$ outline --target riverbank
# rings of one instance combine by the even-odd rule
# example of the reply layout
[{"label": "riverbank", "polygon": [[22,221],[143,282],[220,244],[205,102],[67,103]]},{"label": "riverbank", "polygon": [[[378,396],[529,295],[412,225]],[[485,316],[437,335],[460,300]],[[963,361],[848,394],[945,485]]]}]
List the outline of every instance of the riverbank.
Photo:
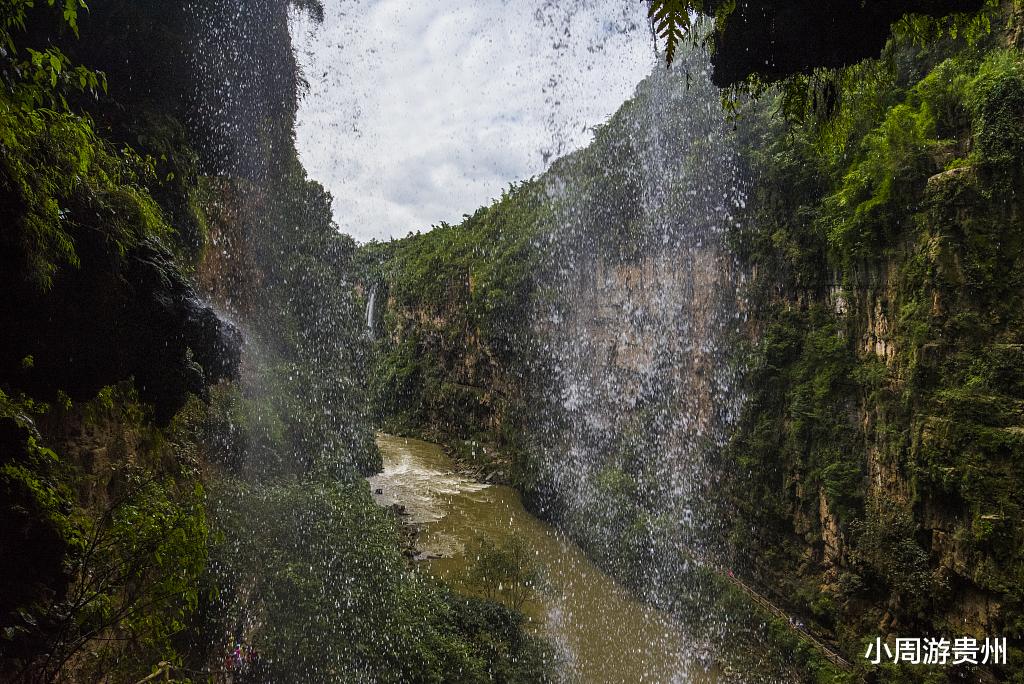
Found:
[{"label": "riverbank", "polygon": [[[672,617],[698,632],[704,627],[699,616],[708,612],[732,616],[735,629],[746,631],[749,644],[762,644],[760,653],[725,642],[705,646],[705,652],[717,652],[717,657],[705,656],[708,662],[717,662],[718,681],[755,682],[802,681],[857,682],[857,667],[806,628],[801,617],[790,614],[724,567],[692,558],[688,560],[698,590],[680,591],[671,611]],[[442,439],[436,432],[407,430],[405,436],[378,434],[378,445],[382,451],[386,472],[390,461],[389,450],[396,440],[421,449],[436,450],[433,474],[420,474],[419,480],[434,478],[437,491],[449,491],[464,486],[476,493],[492,486],[510,488],[509,484],[494,475],[507,469],[506,462],[496,457],[497,451],[476,440],[455,440],[456,446],[451,443],[438,443],[426,438]],[[375,500],[395,514],[408,540],[405,555],[414,565],[426,567],[428,572],[456,585],[461,585],[466,565],[451,558],[459,552],[446,537],[440,547],[432,542],[428,528],[437,521],[438,509],[418,510],[416,500],[386,494],[383,485],[387,477],[376,476],[369,478]],[[644,587],[628,582],[629,578],[616,578],[617,589],[628,594],[630,600],[650,607]],[[547,521],[540,522],[585,557],[585,553]],[[697,604],[686,598],[687,593],[700,596]],[[540,523],[534,512],[524,508],[524,513]],[[585,561],[604,575],[591,558]],[[538,623],[543,622],[543,615],[533,614]],[[515,500],[522,506],[519,493],[515,491]]]},{"label": "riverbank", "polygon": [[[384,472],[368,479],[376,500],[383,506],[404,506],[403,524],[419,529],[417,548],[425,571],[463,592],[480,593],[478,559],[492,547],[499,555],[517,547],[529,550],[521,573],[532,578],[526,591],[515,595],[521,600],[518,606],[536,630],[555,644],[566,672],[584,682],[669,682],[684,676],[695,682],[731,682],[715,664],[712,649],[687,635],[671,616],[643,603],[599,569],[563,534],[526,512],[516,491],[506,486],[479,482],[456,471],[455,465],[437,445],[409,438],[377,435],[384,462]],[[514,595],[498,590],[496,597],[508,601]]]}]

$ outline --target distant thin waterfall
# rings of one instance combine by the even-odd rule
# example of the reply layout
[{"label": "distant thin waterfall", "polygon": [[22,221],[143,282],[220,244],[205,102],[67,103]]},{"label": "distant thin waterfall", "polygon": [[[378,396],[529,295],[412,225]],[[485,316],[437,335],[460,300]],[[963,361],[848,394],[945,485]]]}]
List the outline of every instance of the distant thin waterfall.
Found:
[{"label": "distant thin waterfall", "polygon": [[374,335],[376,319],[376,303],[379,284],[374,282],[370,290],[366,310],[366,326],[369,334],[372,338]]}]

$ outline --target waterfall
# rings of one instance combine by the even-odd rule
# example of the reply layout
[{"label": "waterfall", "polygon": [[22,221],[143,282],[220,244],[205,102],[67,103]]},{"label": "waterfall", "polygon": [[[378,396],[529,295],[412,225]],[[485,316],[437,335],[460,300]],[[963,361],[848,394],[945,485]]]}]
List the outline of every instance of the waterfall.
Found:
[{"label": "waterfall", "polygon": [[[709,82],[706,55],[694,55],[670,72],[661,67],[639,87],[636,97],[598,133],[595,145],[554,163],[544,180],[554,221],[535,251],[541,256],[536,309],[522,337],[537,345],[537,388],[528,394],[536,420],[516,425],[537,440],[538,486],[550,493],[561,523],[596,560],[664,606],[688,580],[687,564],[711,555],[719,517],[715,507],[715,451],[724,441],[740,401],[728,359],[728,338],[741,319],[736,293],[741,278],[724,239],[735,210],[743,204],[742,182],[718,93]],[[365,520],[373,521],[368,491],[347,489],[354,463],[367,469],[375,457],[364,402],[366,352],[376,327],[380,283],[371,285],[363,312],[351,289],[327,286],[358,281],[344,266],[348,248],[329,222],[329,198],[281,155],[277,90],[294,93],[288,54],[269,54],[258,43],[257,14],[242,13],[241,24],[226,20],[238,0],[213,0],[201,14],[215,19],[197,51],[213,92],[201,114],[217,132],[224,167],[241,180],[232,196],[256,266],[239,279],[239,297],[252,291],[253,336],[265,337],[264,345],[250,344],[246,380],[224,411],[238,445],[232,450],[241,476],[212,517],[228,541],[217,550],[215,581],[224,586],[219,611],[235,620],[225,626],[239,640],[281,645],[316,626],[316,652],[280,646],[275,667],[294,673],[356,672],[360,664],[343,635],[354,620],[376,615],[406,586],[379,543],[356,544],[341,560],[324,537],[310,538],[310,529],[372,540],[376,530],[354,528],[343,515],[366,511]],[[330,588],[294,601],[286,594],[248,592],[245,586],[285,586],[297,559],[315,580],[303,586]],[[397,613],[382,618],[365,649],[404,633]],[[269,81],[245,70],[250,53],[258,64],[285,64]],[[308,607],[317,601],[347,609],[315,623]],[[685,662],[699,647],[682,642],[673,657]],[[392,573],[389,588],[363,568]],[[317,520],[339,521],[319,529]],[[525,321],[503,320],[511,328]]]},{"label": "waterfall", "polygon": [[715,556],[722,522],[715,456],[726,442],[742,402],[730,349],[744,317],[738,293],[743,279],[725,239],[746,199],[731,128],[722,115],[719,93],[710,83],[706,55],[693,54],[671,71],[660,68],[638,88],[637,96],[599,133],[592,148],[554,169],[546,180],[559,228],[540,249],[550,254],[533,331],[542,341],[539,365],[544,368],[541,476],[542,502],[581,543],[658,605],[678,600],[679,587],[691,581],[686,569]]},{"label": "waterfall", "polygon": [[366,327],[371,338],[374,336],[376,319],[376,301],[379,283],[374,283],[370,290],[366,310]]}]

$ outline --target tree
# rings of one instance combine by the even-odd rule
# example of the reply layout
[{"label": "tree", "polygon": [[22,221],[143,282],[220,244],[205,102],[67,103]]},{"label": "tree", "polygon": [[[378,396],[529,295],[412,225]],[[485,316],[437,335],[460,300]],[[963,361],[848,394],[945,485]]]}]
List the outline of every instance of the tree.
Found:
[{"label": "tree", "polygon": [[519,612],[531,597],[540,579],[539,570],[524,541],[516,536],[498,544],[485,538],[478,539],[475,546],[475,560],[469,568],[467,576],[467,584],[490,600],[499,600]]}]

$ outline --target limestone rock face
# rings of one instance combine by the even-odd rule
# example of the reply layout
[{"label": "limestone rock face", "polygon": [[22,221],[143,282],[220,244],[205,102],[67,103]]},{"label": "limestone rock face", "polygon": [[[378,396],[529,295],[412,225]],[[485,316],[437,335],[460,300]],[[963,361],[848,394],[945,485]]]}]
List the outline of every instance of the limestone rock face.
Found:
[{"label": "limestone rock face", "polygon": [[172,255],[157,242],[143,242],[123,256],[112,254],[101,236],[84,235],[78,246],[82,266],[62,269],[50,290],[45,292],[19,280],[15,270],[4,270],[4,291],[10,293],[0,310],[0,326],[7,332],[0,343],[0,372],[20,389],[39,397],[54,398],[59,390],[76,400],[88,400],[101,388],[133,377],[141,398],[154,406],[157,422],[169,420],[191,393],[204,396],[208,385],[237,375],[242,338],[239,330],[202,301],[174,263]]},{"label": "limestone rock face", "polygon": [[[889,36],[891,24],[907,13],[921,13],[937,16],[958,12],[978,11],[983,3],[979,0],[942,0],[931,2],[920,0],[896,3],[849,0],[822,2],[815,0],[785,1],[756,0],[736,3],[723,31],[717,35],[712,60],[714,66],[713,79],[717,85],[726,86],[742,82],[748,75],[755,74],[771,82],[793,74],[806,73],[818,67],[842,67],[879,54]],[[708,11],[713,13],[726,2],[708,2]]]}]

